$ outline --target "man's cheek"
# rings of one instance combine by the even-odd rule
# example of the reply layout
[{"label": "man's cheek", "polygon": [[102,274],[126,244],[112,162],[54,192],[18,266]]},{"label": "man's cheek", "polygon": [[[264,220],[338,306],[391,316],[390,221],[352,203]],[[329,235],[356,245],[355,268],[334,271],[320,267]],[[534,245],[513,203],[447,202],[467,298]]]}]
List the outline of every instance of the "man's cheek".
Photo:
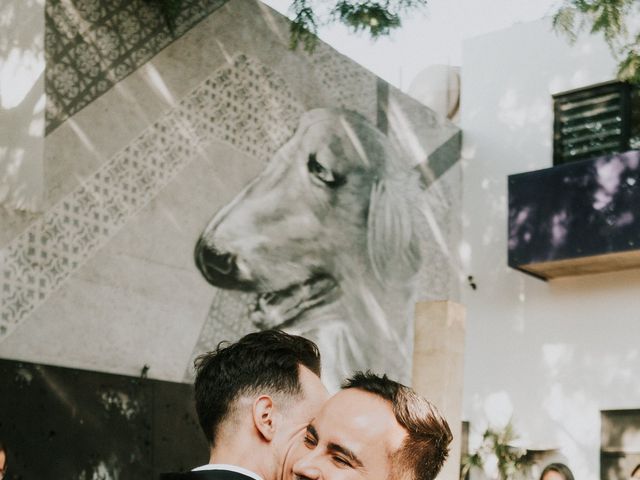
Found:
[{"label": "man's cheek", "polygon": [[293,472],[293,467],[297,461],[301,459],[308,452],[303,442],[305,431],[303,430],[297,435],[293,441],[293,444],[289,454],[285,462],[284,469],[284,480],[294,480],[295,476]]}]

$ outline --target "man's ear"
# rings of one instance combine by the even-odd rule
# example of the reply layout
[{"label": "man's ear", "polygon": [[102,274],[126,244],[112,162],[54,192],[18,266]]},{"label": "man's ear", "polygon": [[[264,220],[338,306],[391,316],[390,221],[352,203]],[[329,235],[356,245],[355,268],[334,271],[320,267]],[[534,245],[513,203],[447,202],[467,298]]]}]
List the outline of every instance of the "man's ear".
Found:
[{"label": "man's ear", "polygon": [[262,395],[253,402],[253,419],[254,425],[258,433],[265,441],[269,442],[273,440],[276,430],[276,423],[273,399],[268,395]]}]

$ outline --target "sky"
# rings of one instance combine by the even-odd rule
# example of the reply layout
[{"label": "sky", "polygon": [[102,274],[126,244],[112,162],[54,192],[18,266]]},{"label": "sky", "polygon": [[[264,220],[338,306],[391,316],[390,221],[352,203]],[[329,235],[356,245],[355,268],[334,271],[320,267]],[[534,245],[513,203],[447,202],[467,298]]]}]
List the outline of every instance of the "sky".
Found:
[{"label": "sky", "polygon": [[[428,66],[439,64],[460,66],[462,62],[462,44],[463,40],[490,32],[507,28],[519,22],[531,21],[552,14],[559,4],[559,0],[429,0],[426,7],[422,10],[411,14],[410,18],[403,19],[403,25],[388,37],[373,41],[365,34],[352,34],[344,27],[338,25],[321,28],[319,35],[324,41],[400,89],[407,91],[413,79]],[[262,0],[267,4],[282,13],[287,15],[291,0]]]}]

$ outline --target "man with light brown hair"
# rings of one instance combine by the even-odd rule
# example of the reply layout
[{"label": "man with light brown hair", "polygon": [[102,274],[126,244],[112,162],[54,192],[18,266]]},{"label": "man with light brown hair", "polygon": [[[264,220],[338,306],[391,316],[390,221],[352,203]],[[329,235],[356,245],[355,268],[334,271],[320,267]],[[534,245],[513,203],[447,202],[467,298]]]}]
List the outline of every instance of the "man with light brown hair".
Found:
[{"label": "man with light brown hair", "polygon": [[415,394],[411,389],[383,376],[378,376],[367,372],[356,374],[343,385],[343,389],[325,403],[316,418],[308,425],[301,449],[296,455],[300,458],[293,466],[294,477],[298,480],[433,480],[441,469],[447,457],[452,436],[450,429],[446,421],[431,403]]}]

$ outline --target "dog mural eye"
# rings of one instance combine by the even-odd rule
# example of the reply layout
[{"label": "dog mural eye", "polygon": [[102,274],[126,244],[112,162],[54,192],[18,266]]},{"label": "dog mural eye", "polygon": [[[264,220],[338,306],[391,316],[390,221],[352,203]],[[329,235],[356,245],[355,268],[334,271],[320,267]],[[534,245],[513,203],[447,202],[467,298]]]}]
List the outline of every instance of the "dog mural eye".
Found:
[{"label": "dog mural eye", "polygon": [[346,178],[330,170],[317,161],[316,154],[314,153],[309,154],[307,165],[308,170],[312,176],[316,178],[326,185],[331,188],[336,188],[342,185],[346,182]]}]

